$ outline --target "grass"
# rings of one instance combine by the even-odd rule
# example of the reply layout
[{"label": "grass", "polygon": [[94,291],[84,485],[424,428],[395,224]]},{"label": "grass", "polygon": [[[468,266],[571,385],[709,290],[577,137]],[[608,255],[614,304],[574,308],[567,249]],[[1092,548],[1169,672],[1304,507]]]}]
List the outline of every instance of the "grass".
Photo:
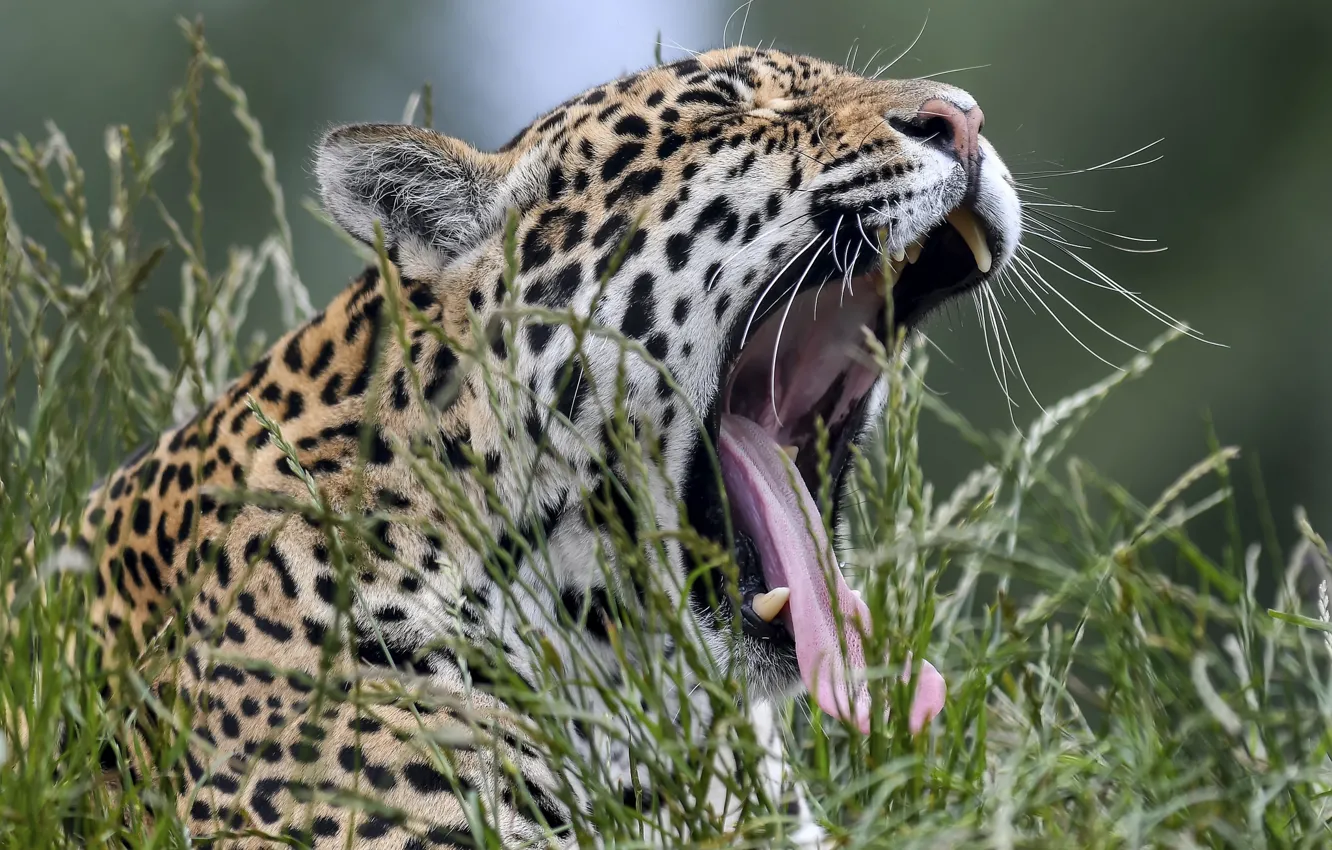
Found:
[{"label": "grass", "polygon": [[[1332,641],[1326,604],[1298,590],[1332,564],[1322,539],[1300,517],[1298,546],[1285,556],[1273,530],[1260,546],[1241,538],[1230,474],[1235,450],[1218,446],[1158,497],[1141,501],[1065,450],[1076,429],[1124,382],[1141,377],[1172,337],[1167,335],[1107,379],[1062,401],[1018,433],[983,435],[923,387],[926,353],[879,359],[892,384],[885,421],[857,463],[851,510],[854,545],[845,558],[876,615],[871,643],[893,651],[875,683],[876,698],[900,704],[909,688],[893,680],[908,649],[933,661],[950,681],[948,706],[926,737],[912,738],[900,716],[875,725],[868,736],[825,720],[800,700],[778,712],[784,766],[804,787],[816,815],[842,847],[1316,847],[1330,844]],[[0,845],[12,847],[181,847],[189,842],[166,781],[131,777],[125,748],[114,749],[109,782],[99,761],[104,748],[143,712],[178,718],[148,758],[164,770],[179,769],[188,722],[181,705],[160,703],[143,689],[145,662],[118,652],[100,657],[86,617],[92,592],[87,560],[59,544],[46,529],[75,521],[85,493],[107,463],[204,403],[257,352],[243,342],[247,309],[260,286],[270,281],[289,323],[310,314],[312,306],[294,269],[283,195],[259,126],[221,60],[209,53],[199,28],[185,27],[193,51],[185,81],[152,134],[141,140],[122,127],[107,131],[105,153],[112,203],[107,221],[95,223],[85,200],[85,171],[56,128],[37,144],[20,138],[0,145],[10,167],[0,181],[0,582],[8,602],[0,611]],[[456,647],[476,669],[487,668],[533,742],[583,783],[592,805],[574,827],[631,847],[651,828],[676,847],[782,846],[797,823],[758,783],[764,753],[748,716],[730,705],[736,684],[695,646],[665,593],[652,592],[644,610],[621,610],[613,636],[628,658],[641,643],[643,617],[686,642],[677,657],[630,668],[624,688],[599,695],[638,724],[620,734],[667,804],[655,819],[630,813],[597,764],[580,762],[569,743],[568,719],[600,722],[569,681],[597,671],[548,668],[541,694],[523,688],[484,647]],[[219,266],[204,257],[197,125],[208,82],[220,89],[250,140],[276,216],[272,236],[256,247],[236,247]],[[936,492],[917,458],[920,416],[942,420],[975,448],[977,468],[954,492]],[[160,361],[147,347],[133,305],[147,283],[174,275],[180,279],[180,307],[158,317],[176,343],[175,361]],[[702,679],[718,714],[689,747],[657,723],[690,675]],[[324,525],[342,569],[350,570],[368,535],[364,522],[326,510],[312,478],[310,501],[289,506]],[[654,457],[621,422],[613,435],[629,470],[626,496],[649,529],[645,475]],[[49,248],[26,236],[9,199],[24,184],[42,200],[61,240]],[[435,461],[417,452],[413,466],[460,528],[478,530]],[[744,811],[731,832],[697,802],[708,780],[728,781]],[[1196,518],[1208,512],[1222,515],[1230,537],[1220,553],[1203,552],[1189,537]],[[171,156],[184,156],[192,181],[185,199],[159,198],[154,182]],[[642,572],[647,556],[620,527],[602,561]],[[702,561],[733,569],[724,553],[683,531],[684,542]],[[143,244],[136,223],[146,217],[166,224],[167,243]],[[552,314],[583,339],[609,332],[567,315]],[[1257,599],[1260,573],[1279,575],[1275,600]],[[719,774],[709,759],[731,750],[738,769]],[[385,695],[366,685],[351,696],[370,705]],[[496,398],[514,388],[498,373],[489,377]],[[477,531],[474,545],[493,554],[494,541]],[[447,742],[423,742],[447,761]],[[645,547],[660,547],[664,533],[648,533]],[[373,793],[348,805],[373,810]]]}]

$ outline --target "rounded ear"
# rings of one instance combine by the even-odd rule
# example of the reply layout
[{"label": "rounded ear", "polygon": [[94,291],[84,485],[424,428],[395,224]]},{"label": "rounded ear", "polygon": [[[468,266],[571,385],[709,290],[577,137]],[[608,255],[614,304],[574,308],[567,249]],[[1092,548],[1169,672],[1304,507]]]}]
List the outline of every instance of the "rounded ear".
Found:
[{"label": "rounded ear", "polygon": [[335,128],[324,137],[317,150],[316,173],[324,206],[344,229],[367,244],[374,245],[374,222],[379,220],[390,257],[397,263],[399,254],[427,249],[446,263],[475,246],[504,220],[506,166],[499,157],[473,149],[465,143],[423,128],[408,125],[358,124]]}]

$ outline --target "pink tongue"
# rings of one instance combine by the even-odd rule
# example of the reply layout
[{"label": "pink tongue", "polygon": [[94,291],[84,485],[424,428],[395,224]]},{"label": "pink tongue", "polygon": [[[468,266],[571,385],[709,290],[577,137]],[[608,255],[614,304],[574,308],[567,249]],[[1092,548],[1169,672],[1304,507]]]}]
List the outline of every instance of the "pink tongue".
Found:
[{"label": "pink tongue", "polygon": [[[867,632],[871,619],[867,605],[853,594],[842,575],[824,531],[817,505],[798,474],[790,473],[786,454],[767,432],[751,420],[726,413],[721,420],[720,458],[726,491],[737,527],[751,535],[759,552],[768,587],[790,587],[789,620],[802,679],[822,709],[833,717],[854,721],[864,734],[869,732],[870,698],[864,681],[854,683],[849,695],[845,669],[858,672],[866,668],[858,619]],[[912,732],[919,732],[943,707],[946,688],[942,677],[930,663],[924,661],[909,719]],[[844,627],[839,629],[829,588],[835,592]],[[846,645],[845,664],[841,652],[841,641]]]}]

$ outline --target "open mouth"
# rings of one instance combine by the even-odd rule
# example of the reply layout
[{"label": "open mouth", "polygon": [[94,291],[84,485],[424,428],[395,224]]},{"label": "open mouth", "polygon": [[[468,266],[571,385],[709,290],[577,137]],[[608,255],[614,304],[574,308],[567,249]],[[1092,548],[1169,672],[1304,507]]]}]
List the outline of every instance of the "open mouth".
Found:
[{"label": "open mouth", "polygon": [[[971,210],[958,207],[924,237],[899,253],[876,258],[867,268],[795,289],[772,287],[790,293],[774,305],[760,305],[725,380],[720,403],[719,454],[736,540],[742,627],[747,636],[795,657],[801,678],[824,712],[854,721],[868,732],[869,695],[863,682],[847,682],[845,674],[866,668],[861,630],[869,630],[869,608],[844,580],[826,530],[836,526],[836,499],[848,464],[852,443],[865,426],[869,396],[880,375],[866,344],[866,331],[888,345],[891,331],[916,324],[934,307],[980,283],[991,269],[992,255],[985,227]],[[943,678],[925,661],[910,719],[913,730],[921,727],[943,707]],[[831,502],[820,505],[819,427],[826,429]]]}]

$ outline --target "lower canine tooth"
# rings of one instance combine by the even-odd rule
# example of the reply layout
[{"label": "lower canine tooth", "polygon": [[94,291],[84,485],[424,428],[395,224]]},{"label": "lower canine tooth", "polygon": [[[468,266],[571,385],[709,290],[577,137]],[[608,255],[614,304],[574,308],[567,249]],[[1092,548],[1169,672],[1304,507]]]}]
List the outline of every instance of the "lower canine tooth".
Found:
[{"label": "lower canine tooth", "polygon": [[781,446],[783,452],[785,452],[793,461],[796,460],[799,450],[797,446],[793,445]]},{"label": "lower canine tooth", "polygon": [[790,592],[789,587],[779,587],[765,593],[761,593],[754,596],[751,603],[754,611],[764,622],[771,622],[781,611],[789,600]]}]

